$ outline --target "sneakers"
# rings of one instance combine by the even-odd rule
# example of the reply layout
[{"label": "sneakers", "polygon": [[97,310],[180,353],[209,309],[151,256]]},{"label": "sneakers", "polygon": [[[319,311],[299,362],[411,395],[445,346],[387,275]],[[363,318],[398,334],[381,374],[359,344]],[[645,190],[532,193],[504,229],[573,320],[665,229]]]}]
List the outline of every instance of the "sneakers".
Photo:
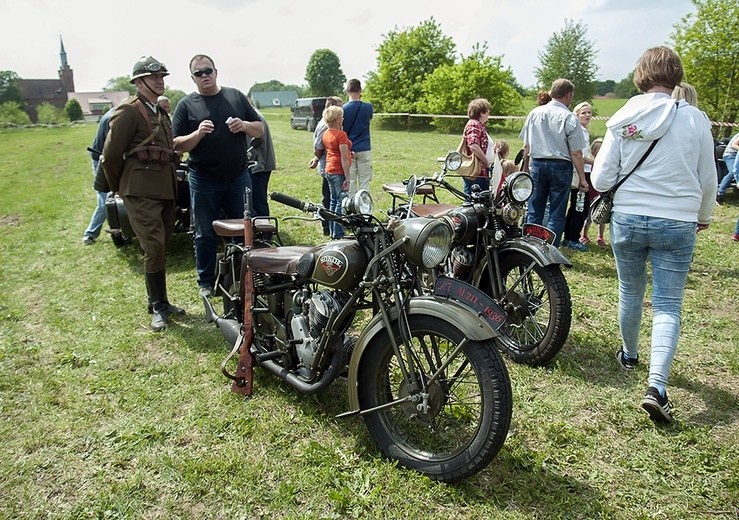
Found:
[{"label": "sneakers", "polygon": [[636,359],[632,358],[626,357],[622,347],[616,352],[616,359],[618,360],[620,368],[625,371],[630,372],[634,370],[638,364],[638,355]]},{"label": "sneakers", "polygon": [[668,399],[666,393],[663,397],[655,387],[650,386],[647,391],[641,405],[644,410],[649,414],[651,420],[663,423],[670,423],[674,421],[674,419],[671,413],[671,404]]},{"label": "sneakers", "polygon": [[588,247],[584,244],[578,241],[579,242],[571,241],[567,241],[567,246],[572,249],[574,249],[581,252],[588,251]]},{"label": "sneakers", "polygon": [[590,243],[590,240],[588,236],[587,235],[583,235],[580,239],[579,242],[586,245]]},{"label": "sneakers", "polygon": [[87,245],[91,245],[94,244],[95,240],[94,238],[86,235],[84,235],[82,239],[83,244]]},{"label": "sneakers", "polygon": [[720,205],[719,206],[723,205],[724,199],[724,195],[717,195],[716,198],[716,205]]},{"label": "sneakers", "polygon": [[199,292],[199,297],[202,298],[211,298],[213,294],[213,288],[211,287],[205,286],[201,286]]},{"label": "sneakers", "polygon": [[734,233],[732,237],[734,241],[739,241],[739,233]]}]

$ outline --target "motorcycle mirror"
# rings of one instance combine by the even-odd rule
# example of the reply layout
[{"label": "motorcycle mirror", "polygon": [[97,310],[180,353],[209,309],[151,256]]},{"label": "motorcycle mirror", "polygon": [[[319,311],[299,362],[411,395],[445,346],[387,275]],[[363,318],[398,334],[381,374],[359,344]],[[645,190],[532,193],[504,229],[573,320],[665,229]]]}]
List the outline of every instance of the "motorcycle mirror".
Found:
[{"label": "motorcycle mirror", "polygon": [[516,155],[514,160],[514,164],[518,166],[521,162],[523,158],[524,154],[524,149],[521,149]]},{"label": "motorcycle mirror", "polygon": [[417,179],[415,175],[411,175],[406,184],[406,194],[410,197],[415,194],[416,189],[417,185]]}]

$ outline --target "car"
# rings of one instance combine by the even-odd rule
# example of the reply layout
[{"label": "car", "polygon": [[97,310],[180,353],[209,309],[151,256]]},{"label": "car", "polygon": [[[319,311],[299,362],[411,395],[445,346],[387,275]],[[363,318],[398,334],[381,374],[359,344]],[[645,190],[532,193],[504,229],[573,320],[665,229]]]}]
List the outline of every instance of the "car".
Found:
[{"label": "car", "polygon": [[291,111],[290,124],[292,129],[303,128],[312,133],[321,119],[327,98],[325,97],[315,97],[313,98],[298,98],[291,107]]}]

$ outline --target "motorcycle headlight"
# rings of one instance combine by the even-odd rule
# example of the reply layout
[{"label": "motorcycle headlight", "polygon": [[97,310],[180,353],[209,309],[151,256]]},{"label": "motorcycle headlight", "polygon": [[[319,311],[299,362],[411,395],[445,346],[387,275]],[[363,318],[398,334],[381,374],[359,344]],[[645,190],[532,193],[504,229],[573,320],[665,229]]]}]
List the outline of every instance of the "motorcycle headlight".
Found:
[{"label": "motorcycle headlight", "polygon": [[506,192],[509,199],[519,203],[523,203],[529,199],[533,192],[533,182],[531,176],[525,172],[515,172],[506,179]]},{"label": "motorcycle headlight", "polygon": [[369,215],[373,213],[373,202],[370,193],[366,190],[359,190],[353,197],[345,198],[342,202],[342,209],[345,214],[354,214]]},{"label": "motorcycle headlight", "polygon": [[461,154],[455,151],[452,151],[447,154],[445,161],[445,166],[448,171],[455,171],[459,169],[462,163],[462,158]]},{"label": "motorcycle headlight", "polygon": [[444,220],[421,217],[404,220],[394,231],[394,238],[397,240],[407,236],[411,239],[400,248],[406,256],[410,262],[419,267],[432,268],[442,263],[449,252],[452,238],[452,229]]}]

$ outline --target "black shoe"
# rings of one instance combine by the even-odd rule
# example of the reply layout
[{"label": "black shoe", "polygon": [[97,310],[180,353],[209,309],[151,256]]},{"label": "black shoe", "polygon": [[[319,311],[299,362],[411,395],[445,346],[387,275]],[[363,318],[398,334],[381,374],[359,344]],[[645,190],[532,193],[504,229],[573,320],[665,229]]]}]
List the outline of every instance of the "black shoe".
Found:
[{"label": "black shoe", "polygon": [[716,204],[719,205],[723,205],[724,201],[724,195],[717,195],[716,198]]},{"label": "black shoe", "polygon": [[[186,311],[182,308],[178,307],[167,302],[167,306],[166,311],[169,315],[174,314],[185,315]],[[153,305],[150,300],[148,304],[147,310],[149,314],[153,314]]]},{"label": "black shoe", "polygon": [[638,355],[636,359],[632,358],[626,357],[622,347],[616,352],[616,359],[618,360],[620,368],[625,371],[630,372],[634,371],[634,370],[638,364]]},{"label": "black shoe", "polygon": [[669,423],[675,421],[671,413],[671,404],[666,395],[663,397],[656,388],[650,386],[647,391],[641,405],[644,410],[650,415],[650,419],[656,422]]}]

